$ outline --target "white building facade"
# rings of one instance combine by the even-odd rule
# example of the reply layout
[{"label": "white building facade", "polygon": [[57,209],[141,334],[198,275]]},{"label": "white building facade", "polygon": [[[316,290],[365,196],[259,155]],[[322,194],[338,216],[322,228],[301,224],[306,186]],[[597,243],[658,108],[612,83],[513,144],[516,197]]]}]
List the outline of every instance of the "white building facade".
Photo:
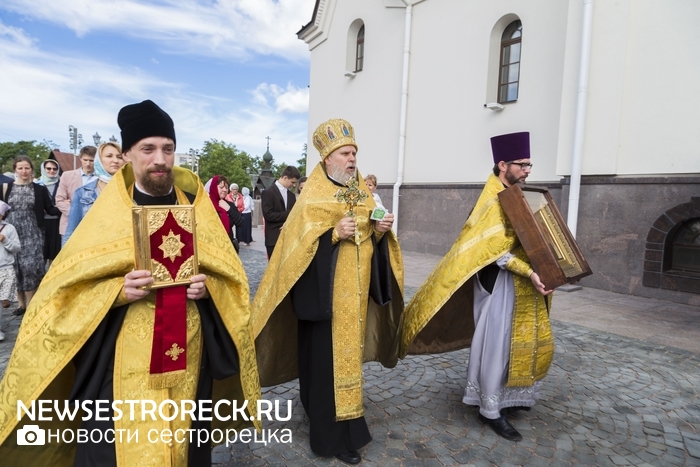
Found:
[{"label": "white building facade", "polygon": [[[376,174],[383,202],[397,211],[399,239],[405,249],[443,255],[458,235],[492,167],[489,137],[503,133],[530,131],[533,168],[529,183],[548,186],[564,215],[571,210],[579,243],[595,274],[583,280],[585,286],[700,305],[700,236],[700,178],[700,93],[692,91],[700,80],[700,69],[693,34],[700,19],[700,2],[692,0],[392,0],[317,0],[312,19],[298,34],[311,49],[309,136],[319,123],[331,117],[345,118],[354,125],[359,146],[358,165],[362,173]],[[310,150],[309,167],[318,161]]]}]

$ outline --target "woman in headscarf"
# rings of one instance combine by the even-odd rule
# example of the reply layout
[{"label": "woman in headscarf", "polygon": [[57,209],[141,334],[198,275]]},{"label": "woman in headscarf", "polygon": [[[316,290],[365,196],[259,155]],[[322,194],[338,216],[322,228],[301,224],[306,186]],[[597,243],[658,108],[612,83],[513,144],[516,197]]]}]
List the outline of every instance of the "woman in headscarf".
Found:
[{"label": "woman in headscarf", "polygon": [[243,204],[244,208],[242,214],[244,224],[240,232],[241,232],[238,238],[240,242],[247,246],[253,241],[252,236],[252,213],[254,209],[254,201],[250,195],[250,191],[248,187],[243,187],[242,192]]},{"label": "woman in headscarf", "polygon": [[[45,234],[43,254],[49,265],[59,252],[61,248],[61,237],[59,231],[60,216],[44,213],[44,228]],[[38,184],[46,187],[48,191],[53,205],[56,205],[55,196],[60,182],[58,163],[54,160],[50,159],[43,162],[40,167],[41,175]]]},{"label": "woman in headscarf", "polygon": [[71,203],[66,231],[63,237],[63,245],[67,244],[66,243],[94,203],[97,197],[104,188],[114,174],[125,164],[122,154],[121,148],[117,143],[111,142],[100,144],[94,161],[95,175],[99,178],[75,190]]},{"label": "woman in headscarf", "polygon": [[20,252],[16,254],[14,266],[17,283],[18,308],[12,314],[23,315],[37,288],[46,273],[46,267],[43,253],[44,245],[44,214],[48,213],[53,215],[60,216],[61,211],[53,205],[47,189],[33,181],[34,168],[31,159],[23,154],[14,159],[13,164],[16,180],[11,183],[3,184],[1,193],[2,199],[12,207],[6,220],[15,227],[22,246]]},{"label": "woman in headscarf", "polygon": [[232,228],[235,225],[239,232],[243,227],[244,223],[243,219],[236,206],[233,202],[227,200],[226,198],[229,193],[229,187],[227,177],[216,175],[205,184],[205,188],[218,214],[223,226],[232,242],[237,252],[239,251],[237,239],[234,238]]}]

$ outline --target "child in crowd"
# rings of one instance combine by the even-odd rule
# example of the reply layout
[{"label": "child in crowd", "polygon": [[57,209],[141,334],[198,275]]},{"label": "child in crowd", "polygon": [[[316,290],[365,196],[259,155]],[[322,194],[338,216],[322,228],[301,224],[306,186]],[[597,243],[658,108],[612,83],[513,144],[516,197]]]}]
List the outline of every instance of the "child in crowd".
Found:
[{"label": "child in crowd", "polygon": [[[15,253],[19,252],[20,248],[20,242],[15,227],[3,220],[0,220],[0,299],[2,302],[2,308],[0,308],[0,341],[4,341],[5,337],[2,326],[2,313],[4,309],[8,307],[17,294],[15,274],[13,267]],[[0,201],[0,218],[4,218],[5,214],[11,209],[7,203]]]},{"label": "child in crowd", "polygon": [[377,187],[377,180],[376,176],[372,174],[368,174],[364,179],[365,183],[370,191],[377,206],[377,207],[384,208],[381,200],[379,196],[375,191]]}]

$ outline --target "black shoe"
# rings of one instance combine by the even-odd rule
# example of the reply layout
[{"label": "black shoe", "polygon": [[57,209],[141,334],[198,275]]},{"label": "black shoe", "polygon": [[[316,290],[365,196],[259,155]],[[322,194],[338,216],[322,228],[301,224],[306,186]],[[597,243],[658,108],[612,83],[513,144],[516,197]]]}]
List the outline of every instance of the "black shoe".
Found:
[{"label": "black shoe", "polygon": [[508,421],[505,416],[501,415],[501,417],[497,419],[490,419],[485,417],[479,413],[478,417],[481,422],[488,425],[500,436],[508,440],[514,441],[518,441],[522,440],[522,436]]},{"label": "black shoe", "polygon": [[13,311],[13,315],[18,316],[19,316],[23,315],[26,311],[26,309],[24,308],[17,308],[17,309]]},{"label": "black shoe", "polygon": [[500,410],[501,415],[514,415],[519,411],[530,411],[532,407],[520,406],[515,406],[506,408]]},{"label": "black shoe", "polygon": [[349,451],[347,452],[343,452],[334,456],[343,462],[350,464],[358,464],[363,460],[358,452],[359,451]]}]

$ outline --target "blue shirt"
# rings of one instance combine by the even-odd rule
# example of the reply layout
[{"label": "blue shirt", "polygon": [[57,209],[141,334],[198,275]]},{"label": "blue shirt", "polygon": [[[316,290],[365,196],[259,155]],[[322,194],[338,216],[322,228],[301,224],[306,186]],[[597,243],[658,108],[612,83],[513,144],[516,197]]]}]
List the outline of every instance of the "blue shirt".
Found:
[{"label": "blue shirt", "polygon": [[64,246],[81,221],[85,216],[94,203],[98,195],[97,188],[98,179],[96,179],[76,189],[72,198],[71,202],[66,231],[62,238],[62,246]]}]

